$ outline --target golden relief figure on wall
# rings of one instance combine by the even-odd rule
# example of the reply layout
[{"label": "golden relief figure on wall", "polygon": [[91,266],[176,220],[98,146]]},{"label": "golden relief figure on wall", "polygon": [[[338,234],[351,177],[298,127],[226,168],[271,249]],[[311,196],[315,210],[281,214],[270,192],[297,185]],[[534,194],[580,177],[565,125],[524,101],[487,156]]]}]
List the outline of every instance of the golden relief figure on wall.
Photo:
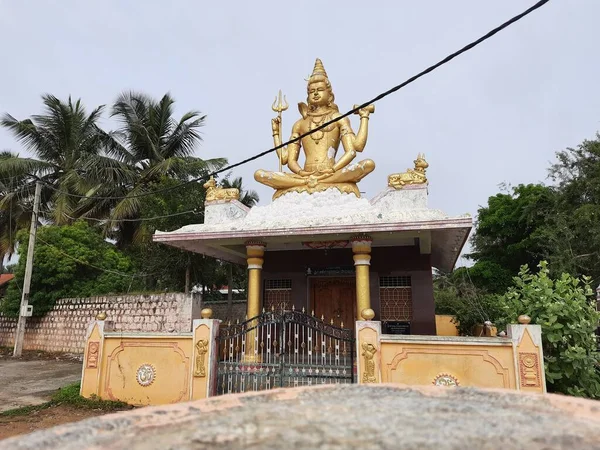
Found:
[{"label": "golden relief figure on wall", "polygon": [[[360,125],[357,133],[355,134],[347,117],[340,120],[297,141],[277,150],[277,156],[282,166],[287,166],[292,173],[258,170],[255,174],[256,181],[276,189],[274,199],[290,191],[311,193],[328,189],[335,188],[345,193],[353,193],[360,198],[360,193],[356,183],[374,170],[375,164],[370,158],[353,164],[357,153],[364,150],[367,140],[369,115],[374,112],[374,105],[360,109],[357,113],[360,117]],[[317,59],[312,73],[308,80],[307,93],[307,104],[301,102],[298,106],[302,117],[293,125],[290,140],[310,132],[325,123],[337,118],[341,115],[336,104],[331,84],[321,60]],[[275,146],[281,145],[281,112],[288,108],[280,99],[278,106],[272,108],[280,113],[272,122],[273,141]],[[304,151],[305,161],[304,166],[299,165],[300,150]],[[337,161],[336,156],[341,142],[344,153]]]},{"label": "golden relief figure on wall", "polygon": [[377,378],[375,374],[375,365],[374,356],[378,349],[371,343],[363,342],[362,347],[363,350],[362,355],[364,358],[364,370],[362,380],[363,383],[377,383]]},{"label": "golden relief figure on wall", "polygon": [[239,190],[236,188],[224,188],[217,186],[216,180],[212,177],[203,185],[206,190],[206,194],[205,201],[210,202],[219,200],[224,201],[239,200],[240,194]]},{"label": "golden relief figure on wall", "polygon": [[427,183],[426,170],[429,166],[426,160],[424,154],[418,154],[417,158],[414,162],[414,169],[407,169],[407,171],[402,173],[392,174],[388,176],[388,186],[398,189],[402,189],[405,185],[422,184]]},{"label": "golden relief figure on wall", "polygon": [[206,375],[205,361],[205,357],[208,351],[208,340],[202,339],[197,341],[195,346],[197,353],[195,363],[194,377],[205,377]]}]

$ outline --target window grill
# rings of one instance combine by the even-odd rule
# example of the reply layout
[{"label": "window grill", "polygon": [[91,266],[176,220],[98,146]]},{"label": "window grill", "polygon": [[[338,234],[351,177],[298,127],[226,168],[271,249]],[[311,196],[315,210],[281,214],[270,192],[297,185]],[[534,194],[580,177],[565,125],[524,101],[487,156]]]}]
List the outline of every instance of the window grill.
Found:
[{"label": "window grill", "polygon": [[410,276],[385,276],[380,278],[380,284],[381,319],[383,322],[392,321],[410,322],[412,319],[412,289]]},{"label": "window grill", "polygon": [[290,279],[275,279],[271,280],[265,280],[264,285],[264,293],[263,300],[264,308],[267,312],[273,309],[278,310],[287,310],[291,308],[291,294],[292,284]]}]

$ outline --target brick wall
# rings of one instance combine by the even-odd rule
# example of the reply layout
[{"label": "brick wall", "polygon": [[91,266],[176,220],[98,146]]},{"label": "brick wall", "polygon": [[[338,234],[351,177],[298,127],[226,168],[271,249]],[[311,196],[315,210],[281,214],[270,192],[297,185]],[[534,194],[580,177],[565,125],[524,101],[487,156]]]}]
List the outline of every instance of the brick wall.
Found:
[{"label": "brick wall", "polygon": [[[106,312],[108,321],[113,323],[114,331],[130,332],[134,331],[157,332],[186,332],[191,331],[192,318],[199,318],[200,301],[181,293],[167,293],[152,295],[131,295],[65,299],[58,300],[54,308],[43,317],[34,317],[27,320],[24,344],[24,350],[35,350],[78,353],[83,353],[86,332],[88,325],[99,312]],[[0,315],[0,346],[13,346],[17,320]]]}]

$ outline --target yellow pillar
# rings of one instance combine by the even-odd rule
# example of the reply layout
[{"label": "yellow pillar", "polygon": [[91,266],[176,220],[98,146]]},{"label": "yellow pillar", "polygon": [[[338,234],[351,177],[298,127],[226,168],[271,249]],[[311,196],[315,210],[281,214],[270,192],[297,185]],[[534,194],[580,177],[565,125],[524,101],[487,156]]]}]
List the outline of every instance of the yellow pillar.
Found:
[{"label": "yellow pillar", "polygon": [[371,250],[372,238],[367,235],[359,235],[351,238],[353,254],[356,273],[356,284],[357,320],[362,320],[361,312],[365,309],[371,309],[370,296],[369,269],[371,257]]},{"label": "yellow pillar", "polygon": [[[261,314],[261,275],[264,259],[265,243],[258,241],[247,241],[246,245],[248,272],[247,309],[247,319],[251,319]],[[255,351],[256,330],[252,330],[246,334],[246,340],[245,359],[249,361],[260,360],[260,356]]]}]

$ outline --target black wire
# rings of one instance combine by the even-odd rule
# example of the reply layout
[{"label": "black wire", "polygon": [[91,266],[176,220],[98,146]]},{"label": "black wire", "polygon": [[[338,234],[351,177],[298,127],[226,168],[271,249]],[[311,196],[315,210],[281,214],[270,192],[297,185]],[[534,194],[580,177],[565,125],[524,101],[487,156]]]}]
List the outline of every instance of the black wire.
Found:
[{"label": "black wire", "polygon": [[312,130],[286,142],[248,158],[239,162],[213,172],[211,174],[186,181],[174,186],[135,195],[121,197],[117,196],[87,196],[69,193],[60,190],[49,184],[47,185],[57,192],[79,198],[83,198],[103,200],[115,200],[129,198],[137,198],[169,191],[191,183],[209,179],[210,177],[232,169],[248,163],[293,143],[297,142],[315,132],[327,127],[336,122],[384,98],[410,84],[460,55],[468,51],[524,17],[548,3],[551,0],[540,0],[531,7],[500,25],[478,39],[472,42],[403,82],[380,94],[368,101],[329,121],[324,123]]}]

